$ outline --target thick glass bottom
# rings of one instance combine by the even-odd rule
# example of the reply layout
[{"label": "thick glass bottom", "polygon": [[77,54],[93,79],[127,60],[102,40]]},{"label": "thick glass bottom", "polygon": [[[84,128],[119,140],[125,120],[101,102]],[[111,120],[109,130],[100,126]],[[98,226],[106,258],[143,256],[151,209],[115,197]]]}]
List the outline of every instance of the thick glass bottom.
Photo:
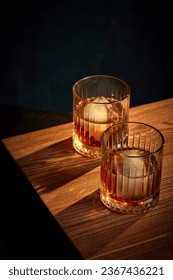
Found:
[{"label": "thick glass bottom", "polygon": [[107,196],[103,195],[103,194],[100,190],[100,198],[103,204],[108,208],[113,211],[125,214],[136,214],[145,213],[153,209],[157,204],[159,200],[159,194],[158,194],[154,197],[152,197],[146,200],[136,201],[128,201],[128,202],[117,200],[112,200]]},{"label": "thick glass bottom", "polygon": [[74,132],[73,137],[73,146],[76,151],[82,155],[85,156],[92,158],[100,159],[100,154],[101,150],[100,147],[97,147],[91,146],[81,142],[76,134]]}]

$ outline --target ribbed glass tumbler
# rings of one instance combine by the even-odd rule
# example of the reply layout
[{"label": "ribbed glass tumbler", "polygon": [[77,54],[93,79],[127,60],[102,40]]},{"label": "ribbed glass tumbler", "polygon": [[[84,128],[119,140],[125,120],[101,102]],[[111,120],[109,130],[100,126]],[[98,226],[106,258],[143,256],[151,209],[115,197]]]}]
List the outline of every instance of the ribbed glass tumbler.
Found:
[{"label": "ribbed glass tumbler", "polygon": [[129,115],[130,87],[124,81],[119,79],[115,77],[103,75],[94,75],[82,79],[75,83],[73,87],[73,145],[76,151],[82,155],[87,156],[93,158],[100,158],[100,154],[101,146],[100,138],[103,132],[111,125],[115,123],[123,122],[128,121]]},{"label": "ribbed glass tumbler", "polygon": [[164,138],[161,132],[155,128],[147,124],[136,122],[127,122],[113,125],[104,132],[101,138],[101,149],[100,188],[100,196],[101,200],[105,206],[112,210],[126,214],[131,214],[147,212],[153,208],[158,203],[159,199],[161,178],[163,153]]}]

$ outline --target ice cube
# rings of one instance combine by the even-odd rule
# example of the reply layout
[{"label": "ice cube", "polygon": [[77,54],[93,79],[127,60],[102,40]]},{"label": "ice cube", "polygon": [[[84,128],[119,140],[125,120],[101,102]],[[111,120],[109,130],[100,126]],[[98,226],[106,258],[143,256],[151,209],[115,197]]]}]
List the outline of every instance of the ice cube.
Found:
[{"label": "ice cube", "polygon": [[122,198],[130,199],[133,198],[139,199],[140,198],[142,199],[148,196],[150,196],[150,193],[152,189],[152,183],[154,171],[154,167],[151,160],[150,156],[139,156],[140,152],[139,153],[136,151],[128,150],[129,155],[130,153],[134,155],[131,157],[125,157],[117,154],[115,157],[115,161],[114,162],[116,169],[118,181],[117,185],[119,185],[119,190],[118,188],[119,193],[118,195]]},{"label": "ice cube", "polygon": [[99,104],[105,103],[103,104],[107,103],[110,103],[110,101],[106,98],[103,96],[97,96],[97,97],[93,99],[92,103],[101,103]]},{"label": "ice cube", "polygon": [[[119,154],[117,159],[119,163],[118,164],[118,170],[123,176],[131,178],[142,178],[147,176],[151,174],[153,170],[153,165],[151,160],[150,157],[145,157],[145,152],[144,151],[141,155],[140,152],[137,150],[126,150],[116,153]],[[148,152],[146,153],[147,155],[148,153]],[[120,158],[119,156],[120,154]]]},{"label": "ice cube", "polygon": [[149,160],[145,158],[136,158],[130,159],[132,158],[126,158],[124,162],[124,170],[123,175],[130,178],[142,178],[148,175]]},{"label": "ice cube", "polygon": [[108,119],[108,108],[106,104],[108,104],[110,103],[109,100],[102,96],[97,96],[91,103],[87,103],[84,108],[84,119],[90,121],[90,122],[101,123],[106,123]]}]

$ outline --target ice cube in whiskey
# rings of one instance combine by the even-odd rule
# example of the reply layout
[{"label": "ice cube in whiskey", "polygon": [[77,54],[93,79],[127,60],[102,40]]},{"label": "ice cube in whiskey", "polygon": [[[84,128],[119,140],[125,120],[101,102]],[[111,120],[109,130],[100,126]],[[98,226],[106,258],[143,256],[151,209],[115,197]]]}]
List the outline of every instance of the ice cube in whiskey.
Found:
[{"label": "ice cube in whiskey", "polygon": [[129,213],[132,212],[143,212],[148,211],[149,208],[153,208],[158,201],[159,197],[159,188],[161,175],[157,163],[157,161],[154,155],[149,155],[148,151],[137,149],[122,149],[114,153],[110,153],[109,158],[108,164],[105,166],[101,165],[101,181],[100,196],[103,203],[109,208],[113,210],[121,212],[122,211]]},{"label": "ice cube in whiskey", "polygon": [[83,99],[80,103],[76,105],[75,110],[73,124],[74,122],[73,139],[73,144],[76,150],[82,154],[86,155],[91,157],[100,158],[100,149],[101,145],[100,138],[103,132],[110,126],[115,123],[128,121],[128,110],[129,102],[128,97],[121,101],[117,101],[112,98],[106,98],[102,96],[98,96],[91,98]]}]

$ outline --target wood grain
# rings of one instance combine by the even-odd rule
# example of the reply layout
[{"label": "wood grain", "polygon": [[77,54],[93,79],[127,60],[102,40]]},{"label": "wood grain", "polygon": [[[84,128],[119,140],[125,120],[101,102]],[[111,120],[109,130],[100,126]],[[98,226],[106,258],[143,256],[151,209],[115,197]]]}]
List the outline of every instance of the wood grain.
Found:
[{"label": "wood grain", "polygon": [[154,126],[160,130],[164,135],[165,141],[163,165],[160,202],[150,213],[135,216],[119,214],[112,212],[103,206],[99,198],[99,161],[83,157],[75,152],[72,146],[72,123],[65,124],[5,139],[2,140],[11,155],[18,164],[29,180],[31,184],[39,195],[49,210],[80,252],[84,259],[173,259],[173,153],[173,98],[156,102],[136,107],[130,109],[130,120],[144,122]]}]

